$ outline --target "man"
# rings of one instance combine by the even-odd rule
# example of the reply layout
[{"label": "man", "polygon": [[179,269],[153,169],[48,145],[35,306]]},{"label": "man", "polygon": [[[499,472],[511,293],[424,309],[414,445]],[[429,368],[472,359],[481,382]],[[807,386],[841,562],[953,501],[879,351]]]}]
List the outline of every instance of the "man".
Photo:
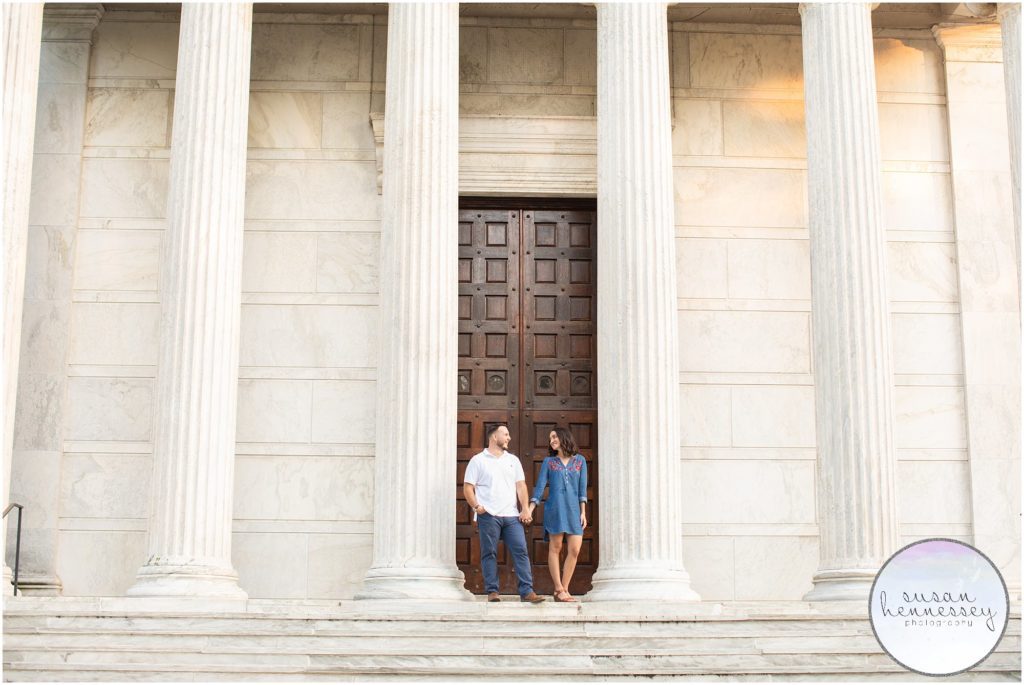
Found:
[{"label": "man", "polygon": [[[524,471],[518,457],[506,451],[511,439],[510,433],[505,425],[491,427],[485,434],[486,449],[473,457],[467,467],[464,478],[464,495],[469,506],[476,512],[481,550],[481,566],[489,602],[500,602],[496,555],[498,538],[502,539],[512,557],[521,601],[536,604],[545,601],[533,591],[531,567],[523,524],[532,522]],[[517,497],[520,511],[516,506]]]}]

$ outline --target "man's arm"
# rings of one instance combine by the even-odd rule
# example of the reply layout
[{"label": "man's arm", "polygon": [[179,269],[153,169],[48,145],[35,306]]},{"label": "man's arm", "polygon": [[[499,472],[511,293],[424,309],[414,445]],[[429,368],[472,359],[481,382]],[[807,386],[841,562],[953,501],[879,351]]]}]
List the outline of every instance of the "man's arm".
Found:
[{"label": "man's arm", "polygon": [[529,495],[525,480],[516,481],[516,490],[519,502],[521,512],[519,518],[524,523],[528,523],[532,522],[532,514],[529,505]]},{"label": "man's arm", "polygon": [[470,507],[479,514],[486,511],[479,503],[476,498],[475,485],[465,481],[463,488],[465,498]]}]

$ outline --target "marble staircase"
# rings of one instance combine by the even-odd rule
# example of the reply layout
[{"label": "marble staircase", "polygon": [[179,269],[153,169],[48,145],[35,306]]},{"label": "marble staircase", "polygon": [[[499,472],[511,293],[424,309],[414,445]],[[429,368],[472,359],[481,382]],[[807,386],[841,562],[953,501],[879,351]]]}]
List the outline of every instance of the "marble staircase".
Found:
[{"label": "marble staircase", "polygon": [[[861,603],[751,602],[644,605],[603,603],[526,605],[518,602],[432,603],[269,601],[196,601],[119,598],[79,598],[5,597],[3,632],[4,681],[66,681],[359,680],[403,678],[458,680],[670,678],[710,680],[929,680],[901,668],[880,649]],[[988,660],[954,680],[1021,681],[1020,610],[1016,606],[1005,636]]]}]

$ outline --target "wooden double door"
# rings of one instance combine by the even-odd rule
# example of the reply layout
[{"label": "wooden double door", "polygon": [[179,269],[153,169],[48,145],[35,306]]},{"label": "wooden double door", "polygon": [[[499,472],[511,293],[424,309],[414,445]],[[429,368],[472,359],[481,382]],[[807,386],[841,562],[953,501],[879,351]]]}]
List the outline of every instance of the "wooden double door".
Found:
[{"label": "wooden double door", "polygon": [[[598,559],[598,475],[596,345],[596,213],[593,202],[461,200],[459,220],[458,444],[456,558],[470,592],[484,592],[478,535],[461,491],[467,462],[484,448],[485,430],[494,424],[506,424],[512,436],[509,450],[521,459],[531,497],[541,464],[548,453],[548,435],[558,425],[569,427],[588,463],[588,523],[570,591],[576,595],[588,592]],[[536,592],[552,593],[543,526],[543,507],[538,507],[532,524],[526,530]],[[517,585],[509,553],[499,543],[498,564],[501,593],[515,594]]]}]

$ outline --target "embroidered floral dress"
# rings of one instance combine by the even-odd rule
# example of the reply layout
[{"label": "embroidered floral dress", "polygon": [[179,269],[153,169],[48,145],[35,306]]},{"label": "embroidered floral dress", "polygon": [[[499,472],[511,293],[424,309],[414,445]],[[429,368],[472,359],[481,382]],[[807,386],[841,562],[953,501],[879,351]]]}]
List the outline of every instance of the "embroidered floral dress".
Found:
[{"label": "embroidered floral dress", "polygon": [[582,454],[577,454],[564,465],[558,456],[548,456],[542,464],[531,502],[540,504],[545,487],[548,487],[548,497],[544,502],[543,522],[546,541],[551,533],[564,533],[572,535],[582,535],[583,531],[580,518],[580,503],[587,501],[586,493],[587,485],[587,467],[585,459]]}]

